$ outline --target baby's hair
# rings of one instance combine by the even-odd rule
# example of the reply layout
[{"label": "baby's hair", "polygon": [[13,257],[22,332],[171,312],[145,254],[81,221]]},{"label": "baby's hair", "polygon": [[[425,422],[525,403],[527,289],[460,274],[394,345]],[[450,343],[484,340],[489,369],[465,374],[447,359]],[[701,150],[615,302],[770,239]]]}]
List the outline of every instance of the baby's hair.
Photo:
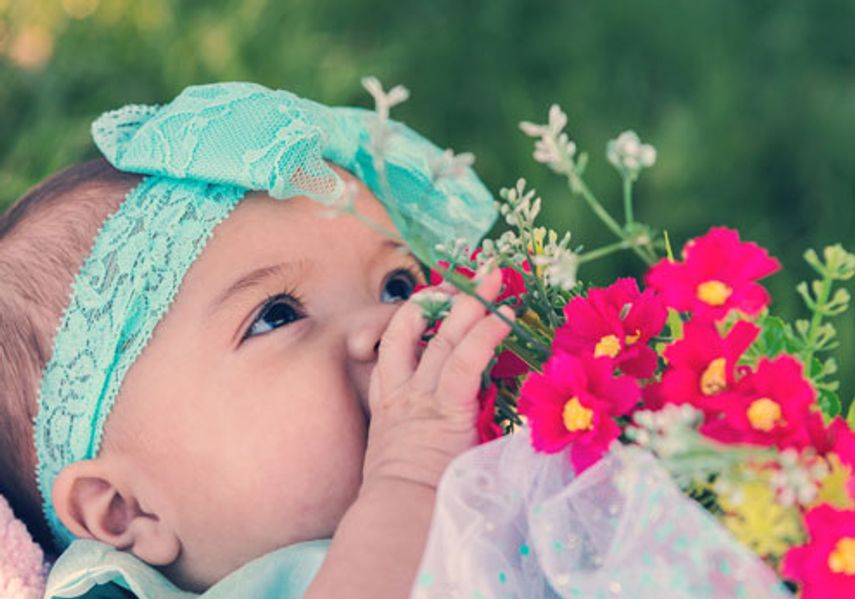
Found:
[{"label": "baby's hair", "polygon": [[15,513],[27,526],[34,538],[48,553],[55,553],[51,536],[43,517],[40,498],[34,474],[36,459],[33,443],[33,425],[42,373],[52,352],[53,338],[68,300],[73,279],[91,249],[96,233],[107,216],[116,210],[126,195],[140,181],[138,176],[118,171],[101,158],[67,169],[47,179],[29,191],[0,216],[0,423],[0,492],[7,498]]}]

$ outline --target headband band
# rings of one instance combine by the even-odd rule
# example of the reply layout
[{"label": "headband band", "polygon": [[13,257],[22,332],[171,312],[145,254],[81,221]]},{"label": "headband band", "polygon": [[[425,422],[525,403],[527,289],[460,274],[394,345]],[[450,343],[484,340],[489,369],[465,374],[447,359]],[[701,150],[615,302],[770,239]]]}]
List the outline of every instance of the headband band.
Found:
[{"label": "headband band", "polygon": [[91,126],[95,143],[116,169],[147,175],[100,228],[90,253],[73,282],[70,298],[54,339],[52,355],[43,373],[35,422],[36,474],[46,519],[58,546],[63,549],[75,538],[58,519],[51,500],[55,478],[67,464],[97,457],[105,424],[125,376],[177,294],[186,271],[202,251],[215,228],[249,190],[262,190],[278,200],[302,194],[325,204],[336,204],[345,192],[343,182],[324,160],[336,163],[362,180],[383,204],[402,237],[419,256],[433,258],[435,245],[462,238],[473,248],[497,218],[492,196],[469,167],[448,177],[436,171],[444,152],[412,130],[394,121],[379,121],[376,113],[356,108],[330,108],[285,92],[243,82],[189,87],[167,106],[129,106],[103,115]]}]

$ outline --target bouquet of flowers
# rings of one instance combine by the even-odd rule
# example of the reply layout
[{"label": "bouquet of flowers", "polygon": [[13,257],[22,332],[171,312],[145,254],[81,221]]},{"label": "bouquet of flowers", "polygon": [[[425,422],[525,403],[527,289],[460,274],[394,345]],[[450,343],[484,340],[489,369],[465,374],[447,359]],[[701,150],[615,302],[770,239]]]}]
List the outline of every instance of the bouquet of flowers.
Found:
[{"label": "bouquet of flowers", "polygon": [[[518,317],[484,379],[480,396],[479,437],[485,442],[527,425],[533,447],[540,452],[566,451],[577,475],[601,459],[614,443],[638,445],[654,454],[686,495],[700,503],[736,538],[766,562],[803,599],[855,596],[855,401],[846,402],[845,418],[836,380],[834,318],[850,308],[850,286],[855,274],[855,256],[837,245],[803,254],[818,279],[796,287],[807,308],[807,318],[789,324],[769,311],[770,294],[757,282],[781,269],[780,263],[754,242],[743,241],[736,230],[718,226],[687,242],[677,258],[667,237],[633,218],[633,184],[656,160],[655,149],[629,130],[607,144],[606,156],[623,181],[624,224],[617,222],[583,180],[587,158],[564,131],[568,117],[554,104],[544,125],[521,122],[522,131],[535,139],[534,158],[567,180],[570,193],[585,202],[617,238],[615,242],[587,252],[570,246],[570,236],[536,224],[542,201],[521,178],[514,187],[501,190],[498,207],[510,228],[496,239],[486,239],[475,251],[461,243],[437,248],[443,259],[431,267],[431,285],[446,281],[474,296],[473,276],[487,263],[502,268],[504,289],[490,311],[503,304],[512,305]],[[587,287],[576,278],[579,267],[606,254],[632,250],[648,267],[641,286],[634,278],[621,278],[605,288]],[[451,304],[443,294],[431,294],[419,300],[432,325],[424,340],[435,333]],[[407,96],[398,89],[387,95],[375,80],[368,85],[382,114],[388,116],[389,98],[399,101]],[[473,158],[446,152],[444,170]]]}]

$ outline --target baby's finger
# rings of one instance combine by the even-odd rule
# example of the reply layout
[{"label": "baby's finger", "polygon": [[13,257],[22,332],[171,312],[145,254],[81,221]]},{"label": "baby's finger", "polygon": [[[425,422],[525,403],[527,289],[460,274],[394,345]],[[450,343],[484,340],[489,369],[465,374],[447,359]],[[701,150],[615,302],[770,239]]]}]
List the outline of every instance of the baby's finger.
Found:
[{"label": "baby's finger", "polygon": [[422,316],[422,308],[414,302],[408,300],[394,314],[381,338],[378,359],[376,367],[378,382],[386,389],[395,389],[410,379],[418,362],[417,351],[419,342],[427,326],[427,322]]},{"label": "baby's finger", "polygon": [[[470,402],[474,402],[481,382],[481,375],[494,354],[494,350],[510,331],[510,327],[499,319],[494,313],[476,324],[450,355],[440,375],[436,393],[440,406],[455,411],[467,408]],[[513,309],[508,306],[501,306],[498,311],[513,323],[514,317]]]},{"label": "baby's finger", "polygon": [[[455,303],[449,314],[443,322],[434,338],[428,342],[415,373],[413,382],[419,385],[428,385],[431,389],[436,385],[437,377],[448,357],[465,336],[485,315],[486,309],[478,300],[471,296],[464,294],[459,294],[455,299]],[[502,279],[500,270],[497,268],[486,274],[476,292],[487,301],[493,301],[498,295],[501,288]]]}]

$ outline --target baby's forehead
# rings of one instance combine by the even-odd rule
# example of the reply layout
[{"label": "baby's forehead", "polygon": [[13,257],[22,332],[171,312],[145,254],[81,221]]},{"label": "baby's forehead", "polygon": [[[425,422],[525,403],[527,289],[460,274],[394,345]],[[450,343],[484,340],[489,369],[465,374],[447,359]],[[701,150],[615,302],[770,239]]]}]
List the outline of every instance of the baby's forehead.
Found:
[{"label": "baby's forehead", "polygon": [[290,239],[311,240],[322,234],[360,235],[372,230],[382,237],[381,231],[400,240],[399,235],[386,209],[377,197],[359,180],[348,174],[346,197],[332,203],[326,203],[304,196],[296,196],[284,199],[276,199],[261,191],[250,192],[241,200],[227,219],[216,228],[212,239],[228,237],[239,243],[252,243],[254,237],[270,234],[284,242]]},{"label": "baby's forehead", "polygon": [[[382,253],[394,251],[404,255],[408,251],[401,241],[387,212],[380,201],[362,183],[353,186],[353,209],[359,213],[358,217],[304,196],[296,196],[282,200],[272,198],[264,192],[251,192],[239,202],[230,215],[216,227],[204,250],[187,274],[194,287],[210,289],[222,287],[224,281],[233,279],[241,273],[285,261],[320,266],[326,263],[339,262],[357,265],[375,259]],[[382,227],[378,229],[366,223],[365,218]],[[386,231],[396,238],[391,238],[380,231]]]}]

